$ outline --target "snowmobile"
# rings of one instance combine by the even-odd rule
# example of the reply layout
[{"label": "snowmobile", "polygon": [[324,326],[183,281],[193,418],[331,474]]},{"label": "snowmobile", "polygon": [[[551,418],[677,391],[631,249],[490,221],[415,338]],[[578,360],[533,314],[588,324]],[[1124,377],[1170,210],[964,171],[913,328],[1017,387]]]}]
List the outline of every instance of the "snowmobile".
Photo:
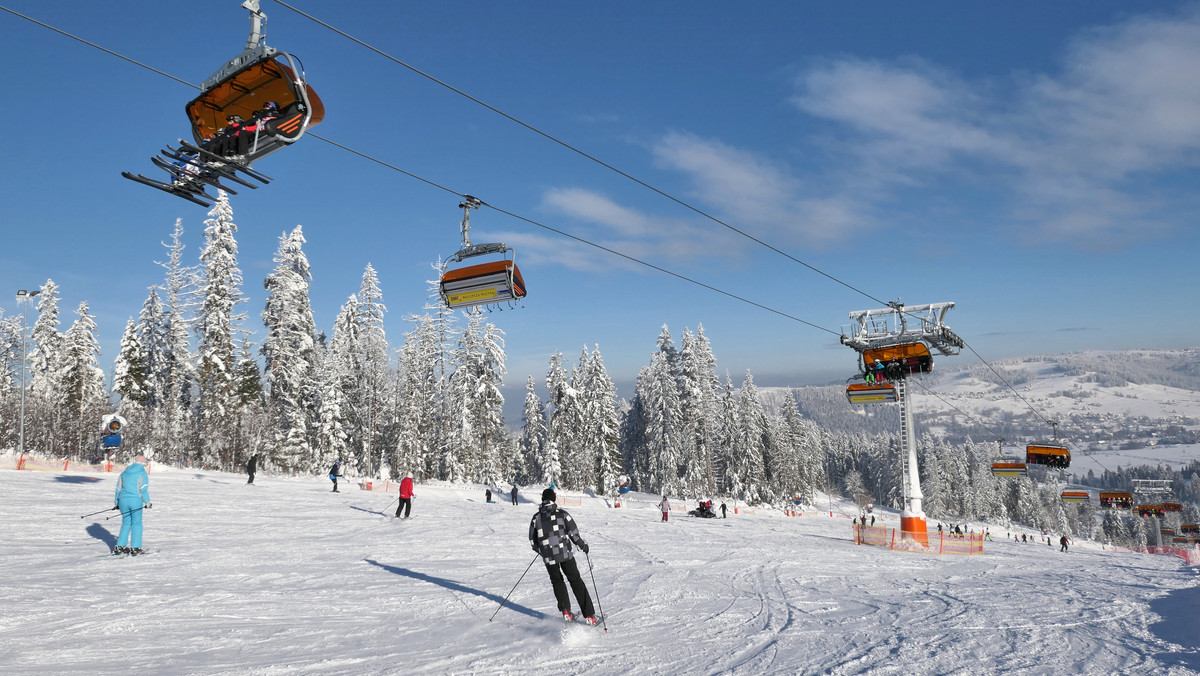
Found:
[{"label": "snowmobile", "polygon": [[712,505],[712,500],[701,502],[697,508],[688,512],[689,516],[704,518],[715,518],[718,516],[713,512]]}]

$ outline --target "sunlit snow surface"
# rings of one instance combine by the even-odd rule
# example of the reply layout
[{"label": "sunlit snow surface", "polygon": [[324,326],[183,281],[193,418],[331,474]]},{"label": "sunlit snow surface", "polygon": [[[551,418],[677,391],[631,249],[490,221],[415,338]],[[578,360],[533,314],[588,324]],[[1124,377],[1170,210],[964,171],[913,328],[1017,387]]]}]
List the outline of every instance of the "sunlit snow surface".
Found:
[{"label": "sunlit snow surface", "polygon": [[[1094,543],[1077,543],[1068,554],[1044,543],[1014,544],[1001,526],[980,557],[937,557],[853,545],[847,515],[818,512],[791,519],[765,510],[706,521],[675,512],[666,525],[654,509],[613,509],[597,498],[569,508],[591,546],[590,562],[608,630],[559,620],[545,569],[535,561],[502,610],[495,611],[535,558],[525,538],[539,488],[522,495],[520,506],[484,503],[482,487],[418,486],[411,521],[378,514],[395,497],[346,486],[335,495],[327,479],[260,476],[253,487],[242,476],[155,467],[151,475],[152,511],[146,514],[145,557],[108,558],[120,520],[79,516],[111,505],[116,476],[2,470],[4,516],[0,526],[0,674],[621,674],[1108,674],[1190,674],[1200,672],[1200,572],[1174,558],[1103,551]],[[591,589],[587,558],[580,556],[581,569]],[[883,514],[882,525],[897,525],[895,514]]]}]

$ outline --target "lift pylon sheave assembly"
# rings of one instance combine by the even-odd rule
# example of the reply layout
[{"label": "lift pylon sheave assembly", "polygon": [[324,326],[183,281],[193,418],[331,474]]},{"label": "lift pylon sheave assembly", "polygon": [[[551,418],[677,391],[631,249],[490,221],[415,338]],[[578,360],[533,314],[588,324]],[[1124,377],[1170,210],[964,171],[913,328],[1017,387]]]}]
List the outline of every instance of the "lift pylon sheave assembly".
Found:
[{"label": "lift pylon sheave assembly", "polygon": [[847,397],[853,403],[894,400],[900,406],[901,444],[901,459],[905,507],[901,517],[901,537],[928,547],[928,533],[918,472],[915,435],[910,401],[907,395],[907,377],[930,372],[933,367],[932,350],[944,355],[957,355],[965,343],[944,324],[945,313],[955,306],[952,302],[908,307],[895,300],[888,308],[852,312],[848,315],[854,322],[850,334],[841,336],[840,342],[859,352],[861,375],[865,385],[853,384],[847,388]]},{"label": "lift pylon sheave assembly", "polygon": [[224,64],[203,83],[200,94],[184,107],[191,126],[191,140],[180,140],[178,148],[168,147],[151,161],[170,175],[169,183],[123,171],[124,177],[175,195],[203,206],[210,206],[216,198],[205,191],[209,185],[236,195],[238,193],[223,180],[253,189],[270,182],[270,177],[250,169],[254,162],[299,140],[307,129],[319,123],[324,117],[324,104],[305,80],[298,58],[264,44],[262,27],[266,17],[259,9],[260,0],[245,0],[241,6],[250,11],[251,29],[243,52]]},{"label": "lift pylon sheave assembly", "polygon": [[[471,209],[480,207],[483,203],[475,197],[464,196],[464,200],[459,206],[465,211],[461,225],[462,248],[447,260],[440,282],[440,296],[447,307],[454,309],[482,306],[498,306],[501,302],[510,304],[525,297],[527,293],[523,277],[515,262],[515,250],[502,243],[471,244],[469,234],[469,216]],[[502,257],[498,260],[451,268],[451,263],[460,263],[469,258],[497,254]]]}]

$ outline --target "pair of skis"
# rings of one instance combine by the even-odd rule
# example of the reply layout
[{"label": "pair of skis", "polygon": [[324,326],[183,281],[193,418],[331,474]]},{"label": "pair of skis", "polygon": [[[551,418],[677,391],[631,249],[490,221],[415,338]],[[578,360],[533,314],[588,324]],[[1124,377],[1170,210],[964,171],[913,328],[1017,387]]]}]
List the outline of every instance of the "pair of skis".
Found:
[{"label": "pair of skis", "polygon": [[129,172],[122,172],[123,177],[177,196],[202,206],[211,207],[217,198],[206,192],[207,186],[212,186],[231,194],[238,194],[236,190],[220,181],[227,180],[251,189],[259,187],[238,175],[239,170],[249,178],[265,185],[273,179],[252,169],[249,165],[217,154],[181,140],[179,150],[168,145],[161,153],[162,157],[150,157],[153,164],[167,172],[173,178],[169,183]]}]

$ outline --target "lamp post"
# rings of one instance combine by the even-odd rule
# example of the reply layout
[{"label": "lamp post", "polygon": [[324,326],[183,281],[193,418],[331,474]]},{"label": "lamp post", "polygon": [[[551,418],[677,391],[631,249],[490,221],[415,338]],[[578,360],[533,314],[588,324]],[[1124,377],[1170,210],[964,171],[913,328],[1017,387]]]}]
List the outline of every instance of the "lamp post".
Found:
[{"label": "lamp post", "polygon": [[24,437],[27,359],[26,346],[28,330],[27,321],[28,302],[41,292],[37,290],[29,291],[22,289],[17,291],[16,300],[23,305],[22,350],[20,411],[19,426],[19,454],[24,455]]}]

